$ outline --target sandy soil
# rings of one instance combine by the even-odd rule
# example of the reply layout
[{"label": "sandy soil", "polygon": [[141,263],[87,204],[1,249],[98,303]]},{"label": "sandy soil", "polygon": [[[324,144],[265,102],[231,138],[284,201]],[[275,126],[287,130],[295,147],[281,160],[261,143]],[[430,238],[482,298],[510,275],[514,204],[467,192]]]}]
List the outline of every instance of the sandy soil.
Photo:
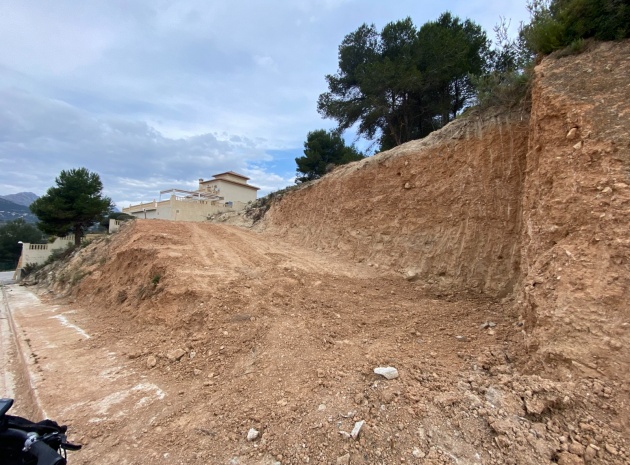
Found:
[{"label": "sandy soil", "polygon": [[[476,297],[439,300],[423,293],[418,283],[364,264],[347,262],[232,226],[139,220],[119,233],[82,249],[67,265],[47,271],[45,282],[55,293],[42,294],[43,304],[28,290],[13,285],[7,294],[46,415],[70,425],[71,439],[84,443],[84,451],[72,454],[70,464],[128,463],[244,464],[351,463],[551,463],[569,456],[565,450],[577,451],[595,463],[627,463],[623,436],[605,424],[614,416],[592,417],[584,407],[592,395],[605,403],[611,387],[555,382],[515,372],[511,362],[514,351],[521,350],[521,325],[509,304]],[[376,367],[394,366],[400,375],[391,381],[373,372]],[[348,435],[361,420],[365,422],[356,438]],[[252,427],[260,433],[254,441],[246,438]]]}]

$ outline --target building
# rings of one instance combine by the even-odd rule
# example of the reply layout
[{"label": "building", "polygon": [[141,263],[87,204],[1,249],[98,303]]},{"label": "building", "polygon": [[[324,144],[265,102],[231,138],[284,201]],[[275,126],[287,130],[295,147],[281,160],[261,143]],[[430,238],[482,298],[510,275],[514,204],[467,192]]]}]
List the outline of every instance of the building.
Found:
[{"label": "building", "polygon": [[[231,211],[239,211],[244,209],[247,204],[256,200],[259,188],[248,184],[249,177],[230,171],[214,175],[210,180],[199,179],[199,188],[195,191],[189,191],[178,189],[171,189],[160,192],[160,200],[131,206],[123,208],[123,212],[140,218],[173,220],[174,221],[204,221],[216,214]],[[162,200],[162,196],[168,196],[168,199]]]}]

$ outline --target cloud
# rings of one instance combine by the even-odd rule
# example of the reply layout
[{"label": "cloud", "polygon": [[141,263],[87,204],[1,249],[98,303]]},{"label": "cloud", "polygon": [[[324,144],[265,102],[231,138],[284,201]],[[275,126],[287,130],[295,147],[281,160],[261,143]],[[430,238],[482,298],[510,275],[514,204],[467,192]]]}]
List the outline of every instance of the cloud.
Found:
[{"label": "cloud", "polygon": [[[153,199],[162,189],[194,187],[198,178],[229,170],[245,173],[264,193],[294,183],[295,157],[302,155],[302,145],[309,130],[334,127],[334,122],[321,119],[316,110],[317,96],[326,90],[325,75],[336,72],[338,47],[345,36],[366,21],[381,28],[388,22],[411,16],[417,26],[437,18],[447,7],[437,2],[420,6],[412,0],[385,3],[381,0],[270,0],[262,3],[249,0],[115,0],[39,2],[0,0],[0,195],[29,190],[40,194],[50,187],[61,170],[83,166],[102,175],[106,193],[118,203]],[[456,0],[447,5],[453,13],[483,25],[489,34],[501,15],[512,19],[515,26],[524,15],[525,3],[494,0]]]}]

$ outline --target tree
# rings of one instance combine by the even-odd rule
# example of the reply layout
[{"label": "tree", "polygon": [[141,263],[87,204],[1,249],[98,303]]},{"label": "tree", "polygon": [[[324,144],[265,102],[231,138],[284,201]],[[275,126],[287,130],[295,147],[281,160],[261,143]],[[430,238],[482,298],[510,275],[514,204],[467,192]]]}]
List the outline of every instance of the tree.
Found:
[{"label": "tree", "polygon": [[390,23],[379,33],[373,25],[363,25],[345,37],[339,48],[339,68],[337,74],[326,76],[329,90],[318,97],[318,111],[323,116],[337,121],[339,131],[355,126],[359,134],[369,139],[379,137],[381,151],[423,136],[451,121],[475,97],[470,74],[482,74],[489,45],[485,32],[469,20],[463,21],[447,12],[441,15],[437,21],[427,23],[417,30],[410,18]]},{"label": "tree", "polygon": [[24,219],[20,218],[0,226],[0,270],[10,270],[15,269],[21,254],[21,244],[18,242],[29,243],[43,243],[44,241],[41,231],[37,229],[34,225],[27,223]]},{"label": "tree", "polygon": [[534,53],[547,54],[570,45],[578,51],[582,40],[593,38],[597,40],[619,40],[630,37],[630,5],[627,0],[529,0],[527,4],[531,19],[530,23],[523,27],[522,34],[528,46]]},{"label": "tree", "polygon": [[30,209],[40,220],[37,225],[39,229],[48,234],[62,237],[71,233],[75,236],[75,245],[79,245],[86,229],[103,216],[112,211],[113,205],[110,198],[102,196],[102,183],[98,174],[92,173],[84,168],[63,170],[56,179],[56,187],[49,188],[46,194],[32,203]]},{"label": "tree", "polygon": [[332,165],[340,165],[345,164],[362,159],[364,155],[357,151],[354,146],[347,146],[338,131],[328,131],[321,129],[308,132],[307,139],[304,143],[304,156],[296,158],[297,168],[297,174],[296,183],[305,182],[320,178],[327,172]]}]

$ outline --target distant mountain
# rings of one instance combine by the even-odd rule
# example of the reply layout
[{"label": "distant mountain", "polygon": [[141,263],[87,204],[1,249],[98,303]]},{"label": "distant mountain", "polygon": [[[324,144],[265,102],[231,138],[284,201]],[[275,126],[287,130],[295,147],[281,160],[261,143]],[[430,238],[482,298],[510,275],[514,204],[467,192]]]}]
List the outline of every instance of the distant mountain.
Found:
[{"label": "distant mountain", "polygon": [[22,217],[26,222],[31,223],[37,222],[37,217],[31,213],[29,207],[8,200],[2,196],[0,196],[0,223],[4,223],[15,220]]},{"label": "distant mountain", "polygon": [[28,207],[35,200],[40,197],[35,194],[31,192],[19,192],[21,193],[5,195],[0,195],[0,199],[4,199],[14,203]]}]

